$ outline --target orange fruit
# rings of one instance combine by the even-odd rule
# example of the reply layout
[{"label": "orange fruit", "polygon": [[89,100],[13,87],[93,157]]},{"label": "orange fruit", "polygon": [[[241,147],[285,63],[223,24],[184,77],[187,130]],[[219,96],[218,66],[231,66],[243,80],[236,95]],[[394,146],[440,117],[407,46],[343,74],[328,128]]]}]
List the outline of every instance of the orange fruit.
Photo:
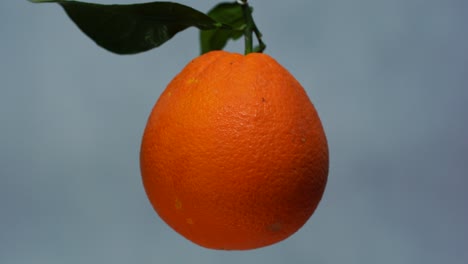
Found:
[{"label": "orange fruit", "polygon": [[201,246],[214,249],[243,250],[267,246],[285,239],[302,227],[315,210],[324,192],[328,173],[328,148],[325,134],[317,112],[300,83],[284,68],[268,55],[256,53],[243,55],[221,51],[213,51],[194,59],[171,81],[153,108],[143,135],[140,157],[141,174],[146,193],[155,210],[166,223],[183,236]]}]

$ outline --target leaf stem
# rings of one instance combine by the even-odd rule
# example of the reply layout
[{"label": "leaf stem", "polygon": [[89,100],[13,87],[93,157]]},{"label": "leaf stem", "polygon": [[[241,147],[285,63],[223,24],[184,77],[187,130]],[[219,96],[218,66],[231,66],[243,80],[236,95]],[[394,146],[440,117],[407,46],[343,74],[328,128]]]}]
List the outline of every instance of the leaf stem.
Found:
[{"label": "leaf stem", "polygon": [[[241,5],[245,21],[246,21],[246,27],[244,28],[245,50],[245,55],[254,52],[262,52],[267,47],[262,40],[262,34],[258,29],[255,23],[252,15],[252,11],[247,2],[247,0],[236,0]],[[259,44],[257,47],[253,48],[253,35],[254,33]]]}]

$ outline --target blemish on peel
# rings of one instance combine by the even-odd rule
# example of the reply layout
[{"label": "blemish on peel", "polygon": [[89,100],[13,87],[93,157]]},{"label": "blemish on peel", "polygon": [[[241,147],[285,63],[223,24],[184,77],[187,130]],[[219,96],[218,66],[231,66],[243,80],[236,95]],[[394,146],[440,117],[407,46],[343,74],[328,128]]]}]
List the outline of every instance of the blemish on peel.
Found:
[{"label": "blemish on peel", "polygon": [[276,222],[268,226],[268,228],[270,231],[277,232],[281,231],[282,227],[282,224],[280,222]]},{"label": "blemish on peel", "polygon": [[186,218],[186,223],[190,225],[193,225],[194,223],[192,218]]},{"label": "blemish on peel", "polygon": [[304,144],[306,142],[306,138],[301,138],[301,140]]},{"label": "blemish on peel", "polygon": [[175,203],[175,207],[178,211],[179,210],[182,208],[182,202],[177,198],[176,197]]},{"label": "blemish on peel", "polygon": [[190,78],[187,80],[187,84],[193,84],[198,82],[198,79],[194,78]]}]

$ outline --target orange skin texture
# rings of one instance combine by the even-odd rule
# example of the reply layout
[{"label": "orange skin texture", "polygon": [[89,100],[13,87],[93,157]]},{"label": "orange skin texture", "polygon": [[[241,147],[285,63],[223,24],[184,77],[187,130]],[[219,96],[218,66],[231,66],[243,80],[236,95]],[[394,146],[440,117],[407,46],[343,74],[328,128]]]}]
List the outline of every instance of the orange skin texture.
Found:
[{"label": "orange skin texture", "polygon": [[326,186],[329,164],[327,140],[317,112],[300,83],[284,68],[267,54],[254,53],[243,55],[221,51],[213,51],[194,59],[173,79],[162,94],[151,112],[143,137],[140,156],[141,173],[146,193],[155,210],[164,221],[176,231],[191,241],[206,248],[230,250],[243,250],[259,248],[279,242],[289,237],[305,224],[317,207]]}]

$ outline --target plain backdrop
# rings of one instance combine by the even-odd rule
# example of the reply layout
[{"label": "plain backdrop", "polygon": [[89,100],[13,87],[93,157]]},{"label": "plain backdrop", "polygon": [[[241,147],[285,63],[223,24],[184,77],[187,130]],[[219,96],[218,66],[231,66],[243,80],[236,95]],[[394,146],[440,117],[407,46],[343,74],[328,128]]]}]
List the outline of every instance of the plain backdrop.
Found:
[{"label": "plain backdrop", "polygon": [[[215,251],[202,248],[182,238],[163,223],[152,209],[144,193],[139,172],[139,150],[142,133],[151,108],[166,85],[199,51],[197,30],[192,28],[179,34],[164,46],[139,55],[119,56],[102,49],[82,33],[56,4],[33,4],[24,0],[0,1],[0,264],[37,263],[225,263],[385,263],[468,264],[468,178],[468,2],[464,0],[321,0],[281,1],[251,0],[254,16],[268,46],[266,52],[277,59],[302,83],[319,112],[328,136],[331,162],[327,189],[318,210],[302,229],[290,238],[276,245],[252,251]],[[179,1],[206,13],[218,1]],[[240,41],[229,45],[228,50],[242,53],[244,44]],[[134,3],[128,0],[100,0],[99,3]]]}]

